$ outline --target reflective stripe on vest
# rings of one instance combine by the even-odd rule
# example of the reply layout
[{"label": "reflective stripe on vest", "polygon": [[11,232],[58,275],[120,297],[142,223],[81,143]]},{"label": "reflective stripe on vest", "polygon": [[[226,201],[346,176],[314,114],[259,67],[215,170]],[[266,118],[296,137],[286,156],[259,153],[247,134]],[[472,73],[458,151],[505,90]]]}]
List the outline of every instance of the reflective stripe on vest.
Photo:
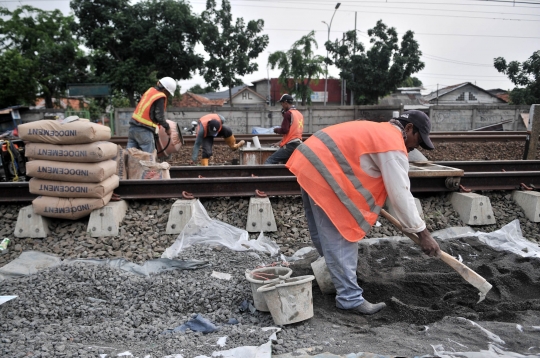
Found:
[{"label": "reflective stripe on vest", "polygon": [[218,114],[209,114],[204,116],[199,119],[199,123],[196,130],[197,134],[199,130],[199,125],[202,125],[204,129],[204,137],[208,136],[207,135],[208,129],[208,122],[211,120],[215,119],[219,121],[220,122],[220,126],[217,132],[218,134],[221,130],[223,125],[221,118]]},{"label": "reflective stripe on vest", "polygon": [[279,144],[280,148],[289,142],[294,139],[298,139],[302,140],[303,126],[304,119],[302,114],[295,108],[291,108],[289,111],[291,112],[291,123],[289,131],[283,138]]},{"label": "reflective stripe on vest", "polygon": [[360,164],[361,156],[365,154],[372,154],[393,151],[401,151],[406,155],[406,149],[400,132],[389,123],[382,123],[355,121],[331,126],[316,133],[294,151],[286,166],[297,178],[299,184],[323,210],[344,238],[349,241],[354,242],[361,240],[375,223],[387,196],[382,177],[372,177],[363,171]]},{"label": "reflective stripe on vest", "polygon": [[150,110],[151,106],[157,99],[161,98],[165,98],[165,109],[167,104],[167,98],[164,93],[159,91],[152,87],[147,91],[144,94],[137,106],[132,116],[133,119],[140,123],[153,128],[159,126],[151,120],[150,114]]}]

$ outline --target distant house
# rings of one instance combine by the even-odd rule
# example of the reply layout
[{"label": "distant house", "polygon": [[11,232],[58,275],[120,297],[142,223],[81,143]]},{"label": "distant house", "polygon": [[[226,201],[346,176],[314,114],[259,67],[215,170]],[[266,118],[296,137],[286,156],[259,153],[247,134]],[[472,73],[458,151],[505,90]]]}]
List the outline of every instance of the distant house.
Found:
[{"label": "distant house", "polygon": [[399,106],[403,105],[405,110],[421,110],[429,108],[429,104],[426,104],[421,93],[422,87],[402,87],[396,89],[393,93],[379,100],[379,105],[394,106]]},{"label": "distant house", "polygon": [[238,107],[258,107],[265,106],[266,102],[266,98],[262,95],[256,92],[248,87],[245,87],[239,91],[232,96],[232,100],[233,106]]},{"label": "distant house", "polygon": [[494,89],[486,90],[490,93],[496,96],[504,101],[508,103],[510,102],[509,96],[509,92],[507,90],[499,89],[501,88],[498,88]]},{"label": "distant house", "polygon": [[[89,105],[89,101],[85,99],[82,100],[82,108],[81,105],[81,99],[77,98],[52,98],[52,101],[56,108],[63,109],[67,109],[69,108],[75,110],[85,110]],[[30,109],[46,109],[45,99],[43,98],[37,98],[34,106]]]},{"label": "distant house", "polygon": [[[223,105],[228,105],[229,99],[229,89],[226,89],[226,90],[218,92],[212,92],[199,95],[207,98],[211,100],[218,100],[216,99],[224,100]],[[233,96],[238,92],[248,86],[244,84],[243,85],[232,87],[231,92],[232,96]]]},{"label": "distant house", "polygon": [[424,100],[432,105],[452,105],[475,104],[505,104],[507,102],[493,94],[469,82],[463,83],[438,89],[438,90],[424,96]]},{"label": "distant house", "polygon": [[187,93],[182,94],[182,100],[173,100],[172,106],[177,107],[200,107],[217,106],[222,107],[225,101],[224,99],[209,99],[202,95],[195,94],[190,92],[185,92]]}]

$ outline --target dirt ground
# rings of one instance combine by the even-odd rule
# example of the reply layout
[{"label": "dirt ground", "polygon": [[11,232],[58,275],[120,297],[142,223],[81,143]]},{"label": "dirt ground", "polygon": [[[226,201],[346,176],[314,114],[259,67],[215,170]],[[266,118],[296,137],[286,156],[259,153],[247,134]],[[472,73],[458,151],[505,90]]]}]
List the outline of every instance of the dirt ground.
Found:
[{"label": "dirt ground", "polygon": [[360,245],[359,255],[358,276],[366,298],[371,302],[387,302],[386,309],[372,316],[353,315],[335,308],[334,296],[322,294],[316,285],[313,289],[315,316],[305,324],[313,328],[312,338],[321,343],[323,350],[338,354],[357,352],[367,352],[408,357],[435,353],[435,347],[440,352],[474,352],[487,351],[492,347],[522,354],[540,356],[540,259],[523,258],[513,254],[493,250],[472,238],[442,243],[441,248],[456,257],[461,256],[466,264],[485,278],[493,285],[485,300],[477,305],[478,291],[440,260],[425,257],[414,245],[407,242],[389,242],[371,245]]}]

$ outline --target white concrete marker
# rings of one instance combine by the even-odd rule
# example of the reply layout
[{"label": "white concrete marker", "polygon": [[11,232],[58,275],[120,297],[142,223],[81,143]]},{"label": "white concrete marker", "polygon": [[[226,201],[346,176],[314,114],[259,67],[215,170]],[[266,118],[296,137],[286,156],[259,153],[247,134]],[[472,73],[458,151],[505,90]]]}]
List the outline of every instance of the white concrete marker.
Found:
[{"label": "white concrete marker", "polygon": [[531,221],[536,222],[540,222],[540,193],[533,191],[519,191],[515,190],[517,191],[513,191],[512,196],[513,200],[522,208],[524,212],[526,217]]},{"label": "white concrete marker", "polygon": [[469,225],[484,225],[495,224],[496,222],[490,201],[488,197],[473,193],[458,193],[456,192],[451,194],[451,202],[454,209],[459,215],[464,224]]},{"label": "white concrete marker", "polygon": [[90,232],[92,237],[101,237],[118,236],[120,232],[120,224],[124,218],[128,208],[127,203],[123,200],[110,202],[105,206],[99,209],[92,211],[87,228],[87,232]]},{"label": "white concrete marker", "polygon": [[28,206],[24,207],[19,211],[18,217],[15,228],[14,235],[15,237],[24,238],[45,238],[51,233],[48,227],[50,220],[34,212],[32,205]]},{"label": "white concrete marker", "polygon": [[175,201],[172,206],[170,211],[169,216],[168,222],[166,228],[166,234],[179,234],[192,217],[197,199],[180,199]]},{"label": "white concrete marker", "polygon": [[277,228],[271,204],[269,198],[251,197],[250,200],[246,227],[246,231],[251,232],[270,232],[277,231]]}]

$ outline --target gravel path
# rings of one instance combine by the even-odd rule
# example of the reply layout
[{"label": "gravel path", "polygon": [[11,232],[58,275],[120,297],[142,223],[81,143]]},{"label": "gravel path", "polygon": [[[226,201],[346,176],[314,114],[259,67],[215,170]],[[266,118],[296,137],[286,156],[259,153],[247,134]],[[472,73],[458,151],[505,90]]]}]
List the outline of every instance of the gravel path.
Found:
[{"label": "gravel path", "polygon": [[[184,252],[181,258],[210,261],[210,267],[194,271],[173,271],[150,277],[139,277],[116,269],[85,264],[63,265],[32,276],[0,284],[0,295],[19,295],[17,299],[0,306],[0,357],[95,357],[101,354],[117,354],[128,350],[139,356],[161,357],[171,354],[181,354],[186,358],[243,345],[259,345],[266,342],[271,332],[262,332],[261,327],[274,326],[270,314],[240,310],[241,302],[251,298],[251,291],[243,275],[243,271],[274,260],[262,254],[193,247]],[[506,347],[520,353],[539,353],[538,347],[528,352],[527,348],[536,346],[534,328],[540,325],[538,298],[540,291],[538,260],[524,260],[507,255],[483,251],[469,242],[459,246],[475,248],[473,254],[487,257],[483,262],[465,262],[491,276],[498,287],[486,302],[495,309],[482,305],[477,308],[466,299],[460,299],[459,292],[474,293],[457,275],[422,257],[414,257],[410,244],[387,251],[380,247],[362,251],[373,268],[381,257],[409,257],[424,262],[405,284],[411,287],[420,287],[422,293],[397,288],[401,281],[371,282],[363,275],[367,299],[389,302],[388,312],[377,317],[354,317],[336,310],[332,297],[323,296],[314,285],[315,318],[285,327],[272,346],[274,353],[292,352],[299,348],[307,348],[311,354],[328,351],[340,354],[363,351],[407,356],[432,353],[431,344],[446,344],[447,350],[460,350],[461,346],[448,343],[449,339],[466,344],[472,350],[486,349],[487,344],[482,332],[474,330],[468,322],[451,316],[439,317],[455,310],[510,342]],[[0,256],[0,267],[18,257],[22,251],[33,250],[56,254],[63,258],[106,258],[123,257],[138,263],[160,256],[177,236],[163,234],[173,200],[128,201],[129,208],[119,236],[112,238],[92,238],[86,232],[87,218],[75,221],[52,220],[50,227],[52,234],[45,239],[13,239],[7,253]],[[311,246],[300,197],[271,197],[278,231],[265,234],[276,241],[285,255],[290,255],[302,247]],[[518,218],[525,238],[540,243],[540,224],[529,222],[507,192],[484,192],[490,198],[497,224],[473,228],[482,231],[491,232]],[[497,143],[499,149],[473,147],[466,158],[460,157],[460,144],[439,145],[440,151],[425,154],[430,160],[519,159],[519,146],[512,143]],[[445,195],[420,197],[428,229],[433,231],[463,224]],[[245,229],[249,202],[246,198],[201,199],[211,217]],[[219,326],[219,331],[205,335],[195,332],[165,333],[193,318],[198,313]],[[11,237],[21,205],[5,205],[0,208],[0,237]],[[372,228],[368,238],[399,235],[385,219],[380,218],[381,226]],[[447,286],[432,286],[436,277],[426,277],[425,272],[440,272]],[[219,280],[210,276],[213,270],[232,274],[231,281]],[[430,302],[415,301],[415,297],[422,297],[432,285]],[[224,348],[217,347],[217,339],[228,336]],[[231,155],[227,147],[214,146],[225,155]],[[523,336],[515,336],[516,324],[522,326]],[[523,300],[520,305],[508,304],[508,299]],[[230,318],[238,320],[240,324],[226,325]],[[451,157],[436,157],[453,151]],[[461,335],[460,330],[471,331],[469,335]],[[384,269],[394,272],[393,264]],[[429,338],[426,334],[428,324],[431,328]],[[523,289],[511,296],[516,287]],[[400,265],[407,269],[416,265]],[[389,343],[388,336],[397,337]]]}]

